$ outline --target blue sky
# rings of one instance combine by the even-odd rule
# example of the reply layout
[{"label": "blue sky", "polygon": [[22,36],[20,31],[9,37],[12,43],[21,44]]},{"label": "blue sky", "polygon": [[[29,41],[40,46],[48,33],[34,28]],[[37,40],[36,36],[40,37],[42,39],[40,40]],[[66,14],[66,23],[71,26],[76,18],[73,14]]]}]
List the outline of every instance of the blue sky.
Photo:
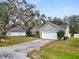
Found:
[{"label": "blue sky", "polygon": [[73,14],[78,15],[79,13],[79,0],[25,0],[28,1],[30,3],[32,3],[36,5],[36,9],[40,11],[41,14],[45,14],[47,16],[56,17],[54,16],[62,18],[65,16],[75,15]]}]

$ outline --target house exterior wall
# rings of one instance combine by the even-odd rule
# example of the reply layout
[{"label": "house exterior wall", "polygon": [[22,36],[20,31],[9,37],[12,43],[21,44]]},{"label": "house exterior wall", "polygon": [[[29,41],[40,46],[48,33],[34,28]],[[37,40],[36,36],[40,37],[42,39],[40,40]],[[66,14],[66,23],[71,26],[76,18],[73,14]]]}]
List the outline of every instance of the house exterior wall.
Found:
[{"label": "house exterior wall", "polygon": [[65,34],[64,36],[68,37],[69,39],[71,36],[71,34]]},{"label": "house exterior wall", "polygon": [[68,25],[65,31],[66,34],[69,34],[69,30],[70,32],[69,27]]},{"label": "house exterior wall", "polygon": [[6,36],[25,36],[27,34],[24,32],[8,32]]},{"label": "house exterior wall", "polygon": [[69,34],[70,30],[68,25],[65,31],[65,36],[69,37],[70,39],[71,35],[70,32]]},{"label": "house exterior wall", "polygon": [[[48,24],[42,28],[39,32],[40,33],[40,38],[43,38],[44,39],[45,38],[45,39],[57,39],[58,37],[57,37],[57,31],[59,31],[59,29],[57,29],[55,26],[52,26],[51,24]],[[45,37],[46,37],[46,38]]]}]

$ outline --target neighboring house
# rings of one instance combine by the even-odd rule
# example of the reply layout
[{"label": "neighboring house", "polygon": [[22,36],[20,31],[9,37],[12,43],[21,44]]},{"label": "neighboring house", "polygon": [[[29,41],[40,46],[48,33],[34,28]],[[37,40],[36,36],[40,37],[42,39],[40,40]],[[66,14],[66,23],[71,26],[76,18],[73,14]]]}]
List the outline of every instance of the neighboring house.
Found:
[{"label": "neighboring house", "polygon": [[57,32],[60,30],[64,30],[66,34],[69,34],[69,28],[66,24],[65,26],[63,25],[64,26],[60,25],[56,25],[50,22],[48,22],[39,28],[37,28],[37,27],[32,29],[31,32],[32,30],[32,34],[35,34],[38,30],[39,32],[40,38],[45,39],[56,39],[54,40],[58,39]]},{"label": "neighboring house", "polygon": [[36,35],[36,34],[38,30],[41,26],[35,26],[31,29],[32,35]]},{"label": "neighboring house", "polygon": [[26,35],[25,30],[18,28],[12,28],[12,29],[8,31],[6,35],[9,36],[25,36]]}]

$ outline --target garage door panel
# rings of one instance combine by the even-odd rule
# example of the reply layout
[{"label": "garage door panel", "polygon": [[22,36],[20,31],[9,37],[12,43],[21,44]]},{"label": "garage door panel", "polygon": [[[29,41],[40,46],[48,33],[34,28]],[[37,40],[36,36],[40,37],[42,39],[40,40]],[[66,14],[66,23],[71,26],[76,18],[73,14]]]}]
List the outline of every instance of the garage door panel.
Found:
[{"label": "garage door panel", "polygon": [[48,33],[42,32],[42,38],[45,39],[57,39],[57,33]]}]

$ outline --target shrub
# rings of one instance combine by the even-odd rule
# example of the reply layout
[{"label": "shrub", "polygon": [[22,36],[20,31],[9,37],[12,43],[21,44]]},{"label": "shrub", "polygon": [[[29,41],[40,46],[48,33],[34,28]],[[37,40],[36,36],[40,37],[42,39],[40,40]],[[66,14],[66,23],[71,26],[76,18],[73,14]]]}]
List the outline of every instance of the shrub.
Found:
[{"label": "shrub", "polygon": [[32,34],[30,30],[27,30],[26,32],[27,36],[32,36]]},{"label": "shrub", "polygon": [[57,32],[58,38],[60,39],[64,36],[65,32],[64,30],[61,30]]}]

